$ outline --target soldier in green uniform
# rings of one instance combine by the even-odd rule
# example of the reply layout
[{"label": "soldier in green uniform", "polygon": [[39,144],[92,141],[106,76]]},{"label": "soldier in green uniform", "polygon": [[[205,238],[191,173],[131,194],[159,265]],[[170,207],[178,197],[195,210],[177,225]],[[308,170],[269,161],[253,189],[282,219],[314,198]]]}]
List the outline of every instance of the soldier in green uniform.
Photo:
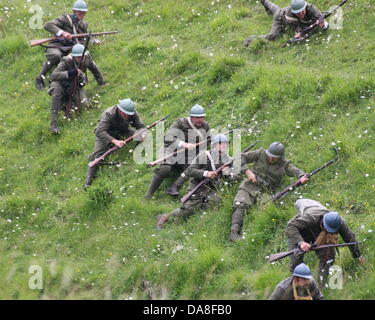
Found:
[{"label": "soldier in green uniform", "polygon": [[284,147],[282,143],[278,142],[273,142],[267,150],[260,149],[255,151],[251,151],[243,154],[242,159],[242,163],[254,163],[252,170],[248,169],[245,171],[247,178],[240,185],[239,190],[236,195],[234,201],[234,212],[232,216],[232,223],[230,237],[230,241],[236,241],[241,239],[240,233],[242,229],[244,217],[249,207],[254,205],[262,192],[274,192],[281,182],[284,175],[300,177],[302,183],[306,183],[308,180],[304,171],[296,167],[288,160],[284,158]]},{"label": "soldier in green uniform", "polygon": [[[322,17],[321,11],[311,4],[308,3],[304,0],[292,0],[291,5],[285,8],[281,8],[275,4],[268,0],[261,0],[261,2],[264,6],[267,13],[273,15],[273,19],[271,31],[267,35],[257,36],[253,35],[245,39],[244,46],[247,47],[251,41],[258,37],[271,41],[275,40],[285,32],[287,27],[290,27],[295,33],[295,38],[301,38],[300,32],[312,24],[318,19]],[[323,29],[328,29],[328,22],[325,20],[321,20],[318,25]]]},{"label": "soldier in green uniform", "polygon": [[64,38],[52,42],[47,46],[46,53],[47,61],[43,64],[42,69],[35,81],[35,85],[38,90],[42,90],[45,86],[44,79],[48,71],[52,68],[58,65],[62,57],[66,56],[70,53],[73,46],[78,43],[78,39],[72,39],[72,35],[82,33],[87,33],[88,27],[87,23],[83,20],[88,10],[87,4],[83,0],[79,0],[74,3],[72,10],[73,10],[73,14],[65,14],[45,24],[44,29],[56,36]]},{"label": "soldier in green uniform", "polygon": [[[288,240],[288,249],[292,250],[299,246],[305,253],[311,249],[311,244],[321,245],[338,243],[338,234],[342,237],[345,242],[355,242],[355,235],[350,229],[345,221],[335,212],[328,209],[318,202],[310,199],[300,199],[296,201],[295,206],[299,213],[289,221],[286,228],[286,233]],[[319,282],[323,284],[326,280],[330,266],[334,264],[335,258],[335,248],[327,248],[314,251],[320,260],[319,267]],[[358,245],[351,245],[349,248],[354,258],[358,258],[361,264],[365,261],[361,254]],[[303,262],[303,255],[291,255],[291,260],[290,269],[293,270],[295,266]]]},{"label": "soldier in green uniform", "polygon": [[194,105],[191,109],[189,117],[181,118],[177,119],[168,130],[164,138],[164,146],[160,158],[182,148],[186,150],[185,152],[181,152],[175,157],[170,158],[160,165],[160,167],[155,169],[155,174],[152,180],[147,193],[146,198],[149,200],[159,187],[165,178],[172,176],[174,174],[179,174],[179,176],[167,190],[166,192],[173,196],[179,196],[179,191],[178,191],[187,179],[185,175],[184,171],[199,152],[201,150],[207,149],[204,143],[196,147],[195,144],[204,141],[210,137],[209,126],[205,119],[205,111],[203,107],[199,105]]},{"label": "soldier in green uniform", "polygon": [[278,284],[268,300],[323,300],[324,297],[317,286],[315,281],[308,266],[303,263],[301,263],[294,268],[292,276],[285,279]]},{"label": "soldier in green uniform", "polygon": [[[129,128],[131,126],[138,130],[146,127],[145,126],[140,119],[138,114],[135,109],[135,104],[130,98],[120,101],[118,105],[107,108],[102,114],[97,126],[94,131],[96,135],[96,141],[94,151],[88,158],[91,162],[101,156],[112,147],[116,146],[120,148],[124,146],[125,142],[123,139],[134,135],[135,131]],[[97,165],[88,169],[86,181],[84,187],[86,188],[92,184],[97,169]],[[137,137],[133,140],[140,142],[144,141],[144,136],[140,135],[140,138]]]},{"label": "soldier in green uniform", "polygon": [[[212,182],[207,183],[196,191],[187,202],[177,209],[168,214],[159,215],[157,218],[157,228],[161,230],[171,217],[187,218],[196,213],[198,209],[206,208],[209,205],[217,204],[220,200],[216,194],[216,190],[214,181],[217,176],[215,171],[224,164],[228,163],[231,159],[227,153],[228,143],[228,138],[223,134],[218,134],[212,138],[212,149],[209,151],[205,150],[201,151],[197,157],[192,162],[185,172],[187,176],[192,178],[189,185],[188,192],[195,188],[203,179],[207,178],[212,179]],[[231,179],[237,179],[232,166],[229,166],[223,170],[223,175]]]},{"label": "soldier in green uniform", "polygon": [[[72,98],[72,104],[87,106],[89,101],[83,89],[82,89],[87,83],[86,70],[89,69],[93,74],[98,84],[104,87],[105,83],[102,74],[93,60],[87,50],[86,52],[82,63],[81,63],[82,55],[84,50],[84,46],[80,44],[76,44],[73,48],[71,54],[63,58],[51,75],[52,82],[48,92],[52,97],[51,110],[51,129],[52,133],[59,133],[59,130],[57,126],[57,121],[58,111]],[[74,77],[78,77],[78,81],[79,85],[73,97],[70,97],[72,84]],[[80,62],[81,64],[81,69],[78,69]]]}]

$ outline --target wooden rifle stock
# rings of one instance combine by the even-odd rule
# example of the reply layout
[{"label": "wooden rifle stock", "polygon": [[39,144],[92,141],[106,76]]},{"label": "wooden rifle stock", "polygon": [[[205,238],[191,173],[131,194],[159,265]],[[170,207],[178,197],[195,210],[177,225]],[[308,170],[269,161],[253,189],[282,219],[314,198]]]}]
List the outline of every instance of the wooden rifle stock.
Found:
[{"label": "wooden rifle stock", "polygon": [[[63,40],[66,38],[54,36],[56,37],[54,37],[48,38],[35,40],[31,40],[30,42],[30,46],[32,47],[43,44],[47,42],[49,42],[59,40]],[[91,36],[98,36],[110,34],[115,34],[121,32],[119,31],[110,31],[108,32],[103,32],[91,33]],[[78,38],[82,38],[86,37],[90,35],[90,33],[82,33],[84,34],[80,34],[72,35],[72,39]]]},{"label": "wooden rifle stock", "polygon": [[[71,111],[73,96],[75,96],[77,90],[79,86],[78,82],[79,78],[78,72],[77,74],[72,80],[71,90],[70,90],[69,94],[69,98],[68,102],[66,106],[65,115],[68,118],[72,117],[71,116]],[[77,69],[81,70],[84,61],[84,57],[86,53],[91,36],[90,34],[89,34],[86,41],[83,53],[82,53],[80,62]],[[80,95],[77,102],[78,106],[77,107],[79,112],[80,110],[81,103],[80,99]]]},{"label": "wooden rifle stock", "polygon": [[[171,115],[168,115],[158,120],[157,121],[136,133],[132,136],[124,140],[125,144],[124,145],[131,141],[136,137],[142,134],[148,130],[149,129],[155,126],[159,123],[163,121]],[[107,156],[121,148],[118,148],[120,147],[114,146],[104,153],[103,155],[96,159],[90,162],[88,165],[91,168],[98,164],[101,161]]]}]

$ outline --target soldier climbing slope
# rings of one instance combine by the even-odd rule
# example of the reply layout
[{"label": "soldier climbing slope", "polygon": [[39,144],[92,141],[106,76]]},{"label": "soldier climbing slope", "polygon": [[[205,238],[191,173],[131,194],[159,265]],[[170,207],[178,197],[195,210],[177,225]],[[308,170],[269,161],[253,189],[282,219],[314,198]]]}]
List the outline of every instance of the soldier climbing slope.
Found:
[{"label": "soldier climbing slope", "polygon": [[[145,126],[140,119],[138,114],[135,109],[135,103],[130,99],[123,99],[118,105],[107,108],[102,114],[98,124],[94,131],[96,135],[96,141],[94,151],[88,158],[92,161],[98,158],[102,155],[114,145],[120,148],[125,144],[124,137],[129,137],[134,135],[134,130],[130,129],[129,126],[133,127],[137,130],[144,128]],[[94,166],[88,169],[86,181],[84,187],[86,188],[91,185],[98,167]],[[143,141],[144,137],[140,134],[138,141]]]},{"label": "soldier climbing slope", "polygon": [[[191,191],[203,180],[207,178],[211,180],[207,184],[203,185],[195,191],[187,202],[184,203],[180,208],[176,209],[170,213],[161,215],[157,217],[157,229],[161,230],[171,217],[187,218],[195,213],[199,210],[218,203],[220,200],[216,193],[215,180],[217,176],[216,170],[225,164],[229,163],[231,159],[227,153],[229,140],[224,134],[218,134],[213,137],[212,142],[212,149],[209,151],[205,150],[201,151],[197,157],[192,162],[185,172],[187,176],[192,178],[190,182],[188,190]],[[234,174],[232,164],[223,170],[223,176],[233,180],[239,177]]]},{"label": "soldier climbing slope", "polygon": [[206,114],[204,108],[199,105],[194,105],[191,109],[189,117],[177,119],[168,130],[164,138],[164,156],[182,148],[186,150],[186,151],[176,158],[170,158],[160,165],[160,167],[155,169],[155,174],[152,180],[145,198],[150,199],[159,187],[165,178],[172,176],[173,173],[180,175],[167,190],[166,192],[173,196],[179,196],[179,191],[178,191],[187,179],[184,173],[185,170],[200,151],[206,149],[206,144],[201,144],[200,146],[196,146],[196,144],[210,138],[209,126],[205,119]]},{"label": "soldier climbing slope", "polygon": [[[316,245],[333,244],[338,243],[338,235],[342,236],[345,242],[355,242],[355,234],[349,228],[347,224],[341,216],[336,212],[329,210],[320,203],[314,200],[306,199],[300,199],[295,202],[295,206],[299,213],[289,221],[286,228],[286,234],[288,238],[288,245],[289,251],[298,247],[306,252],[310,251],[312,244]],[[320,286],[324,284],[327,278],[329,269],[334,263],[335,259],[335,248],[326,248],[314,251],[320,260],[319,267],[319,280]],[[358,258],[360,263],[364,263],[365,259],[361,255],[358,245],[348,246],[354,258]],[[303,255],[292,255],[291,258],[290,270],[292,271],[295,267],[303,261]]]},{"label": "soldier climbing slope", "polygon": [[[82,59],[82,55],[84,52],[84,46],[80,44],[75,44],[70,55],[63,57],[57,68],[54,70],[51,76],[52,81],[48,93],[52,96],[51,109],[51,122],[50,127],[52,133],[60,133],[57,125],[58,111],[61,109],[66,108],[69,103],[76,105],[80,105],[87,106],[89,102],[85,92],[82,88],[87,84],[86,70],[89,69],[93,74],[98,84],[104,87],[105,83],[102,74],[93,60],[87,51]],[[74,79],[79,84],[74,92],[72,90]],[[79,69],[79,65],[81,65],[81,69]]]},{"label": "soldier climbing slope", "polygon": [[256,203],[262,192],[274,192],[281,182],[284,175],[295,176],[301,179],[301,183],[306,183],[308,180],[304,171],[296,167],[288,160],[284,158],[285,149],[283,144],[279,142],[273,142],[267,150],[260,149],[255,151],[251,151],[243,154],[242,159],[242,163],[254,163],[252,170],[248,169],[246,171],[247,178],[241,184],[234,200],[234,211],[232,217],[232,225],[229,240],[234,241],[240,240],[244,217],[248,209]]},{"label": "soldier climbing slope", "polygon": [[[300,32],[314,23],[318,19],[322,17],[321,11],[311,4],[310,4],[303,0],[292,0],[291,5],[285,8],[281,8],[269,0],[261,0],[261,2],[265,8],[266,12],[273,15],[273,19],[271,31],[266,35],[258,36],[252,35],[244,40],[244,46],[246,47],[257,37],[272,41],[278,38],[285,32],[287,27],[290,27],[295,33],[295,38],[300,38],[301,36]],[[328,22],[322,18],[319,22],[319,26],[323,29],[328,29]]]}]

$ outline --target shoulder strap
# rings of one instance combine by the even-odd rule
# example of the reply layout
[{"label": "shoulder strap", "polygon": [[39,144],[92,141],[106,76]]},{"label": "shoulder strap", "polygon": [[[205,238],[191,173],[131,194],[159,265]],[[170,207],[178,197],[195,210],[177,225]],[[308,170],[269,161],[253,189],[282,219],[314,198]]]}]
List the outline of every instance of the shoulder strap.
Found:
[{"label": "shoulder strap", "polygon": [[216,171],[216,167],[213,159],[212,156],[208,150],[205,150],[205,152],[210,161],[211,166],[212,170],[212,171]]},{"label": "shoulder strap", "polygon": [[187,120],[189,124],[196,133],[200,136],[201,140],[203,140],[203,134],[196,128],[192,122],[190,117],[187,117]]},{"label": "shoulder strap", "polygon": [[[73,34],[77,35],[75,34],[77,34],[76,28],[69,14],[67,14],[67,18],[69,21],[71,25],[73,30]],[[75,39],[76,43],[78,43],[78,39],[77,38]]]}]

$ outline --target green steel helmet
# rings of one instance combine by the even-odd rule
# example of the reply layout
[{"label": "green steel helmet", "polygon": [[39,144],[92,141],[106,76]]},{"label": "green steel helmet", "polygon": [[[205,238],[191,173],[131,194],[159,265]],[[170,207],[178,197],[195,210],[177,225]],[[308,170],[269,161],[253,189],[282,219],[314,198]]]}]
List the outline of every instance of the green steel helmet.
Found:
[{"label": "green steel helmet", "polygon": [[339,229],[341,225],[342,221],[341,218],[337,212],[332,211],[325,214],[324,213],[323,220],[323,226],[326,231],[330,233],[336,233]]},{"label": "green steel helmet", "polygon": [[128,115],[134,115],[135,113],[135,104],[131,99],[127,98],[128,99],[121,100],[118,105],[118,108],[123,112]]},{"label": "green steel helmet", "polygon": [[88,6],[86,2],[82,0],[79,0],[75,2],[73,6],[72,10],[79,11],[87,12],[88,10]]},{"label": "green steel helmet", "polygon": [[266,153],[269,157],[280,158],[284,156],[285,148],[283,144],[279,142],[273,142],[273,144],[272,142],[266,151],[265,151]]},{"label": "green steel helmet", "polygon": [[72,49],[72,53],[71,51],[72,56],[76,57],[79,56],[79,57],[82,56],[85,47],[81,44],[77,43],[79,44],[74,45]]},{"label": "green steel helmet", "polygon": [[294,270],[293,272],[293,276],[300,277],[300,278],[309,279],[309,280],[313,279],[310,269],[306,264],[302,263],[298,265],[297,265]]},{"label": "green steel helmet", "polygon": [[302,12],[305,8],[306,8],[307,4],[304,0],[292,0],[291,5],[291,12],[295,14]]},{"label": "green steel helmet", "polygon": [[204,117],[205,115],[205,111],[203,107],[197,104],[195,105],[191,108],[190,115],[190,117]]},{"label": "green steel helmet", "polygon": [[217,143],[226,142],[224,143],[229,143],[229,140],[226,135],[222,134],[219,134],[215,135],[212,139],[212,145],[216,144]]}]

